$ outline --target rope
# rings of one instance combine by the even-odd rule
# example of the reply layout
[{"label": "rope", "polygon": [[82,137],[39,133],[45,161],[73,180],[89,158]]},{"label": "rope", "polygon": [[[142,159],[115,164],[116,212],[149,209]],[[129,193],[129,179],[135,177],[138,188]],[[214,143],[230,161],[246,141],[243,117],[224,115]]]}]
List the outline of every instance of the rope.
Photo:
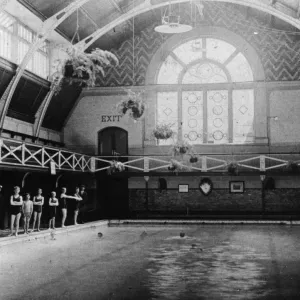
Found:
[{"label": "rope", "polygon": [[76,11],[77,13],[77,18],[76,22],[77,20],[76,30],[72,38],[71,43],[72,45],[75,38],[76,36],[79,43],[80,39],[79,32],[79,11],[78,7]]},{"label": "rope", "polygon": [[[132,73],[133,79],[132,77],[133,87],[135,84],[135,31],[134,33],[135,29],[135,18],[133,15],[132,27],[133,25],[133,36],[132,40],[133,52],[132,51],[133,55],[133,68]],[[135,1],[133,1],[133,9],[135,9]]]}]

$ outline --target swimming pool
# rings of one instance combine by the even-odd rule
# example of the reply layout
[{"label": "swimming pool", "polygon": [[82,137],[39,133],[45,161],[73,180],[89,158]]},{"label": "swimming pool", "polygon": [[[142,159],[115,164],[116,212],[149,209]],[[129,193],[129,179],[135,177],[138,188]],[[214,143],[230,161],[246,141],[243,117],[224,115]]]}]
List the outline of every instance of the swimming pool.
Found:
[{"label": "swimming pool", "polygon": [[[199,299],[300,299],[299,275],[300,265],[300,227],[294,226],[262,225],[218,225],[134,226],[130,225],[109,227],[102,225],[54,236],[49,233],[45,238],[24,243],[9,245],[0,248],[0,300],[13,299],[128,299],[134,300],[161,299],[181,300]],[[104,237],[98,238],[98,232],[102,233]],[[180,237],[180,232],[184,233],[184,237]]]}]

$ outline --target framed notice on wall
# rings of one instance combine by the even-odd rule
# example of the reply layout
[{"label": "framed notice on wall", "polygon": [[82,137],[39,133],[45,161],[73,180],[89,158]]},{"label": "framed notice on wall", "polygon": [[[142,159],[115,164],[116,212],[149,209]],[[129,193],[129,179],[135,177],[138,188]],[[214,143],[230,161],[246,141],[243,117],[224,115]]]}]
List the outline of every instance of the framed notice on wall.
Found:
[{"label": "framed notice on wall", "polygon": [[178,188],[179,193],[188,193],[189,189],[189,185],[187,184],[180,184],[179,183]]},{"label": "framed notice on wall", "polygon": [[229,187],[230,193],[244,193],[244,181],[230,181],[229,183]]}]

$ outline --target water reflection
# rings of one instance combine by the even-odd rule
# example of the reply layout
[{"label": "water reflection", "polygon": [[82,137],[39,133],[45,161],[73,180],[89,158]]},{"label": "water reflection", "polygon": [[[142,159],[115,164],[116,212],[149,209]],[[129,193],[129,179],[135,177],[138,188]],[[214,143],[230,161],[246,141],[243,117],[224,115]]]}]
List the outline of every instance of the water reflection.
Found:
[{"label": "water reflection", "polygon": [[264,298],[269,292],[263,274],[265,270],[261,261],[267,259],[267,256],[256,252],[254,248],[245,247],[227,242],[209,246],[205,248],[202,240],[196,238],[188,237],[183,238],[177,237],[171,237],[163,241],[159,246],[149,250],[148,256],[149,264],[147,270],[148,275],[147,284],[153,299],[170,299],[174,300],[178,299],[182,300],[191,299],[253,299]]}]

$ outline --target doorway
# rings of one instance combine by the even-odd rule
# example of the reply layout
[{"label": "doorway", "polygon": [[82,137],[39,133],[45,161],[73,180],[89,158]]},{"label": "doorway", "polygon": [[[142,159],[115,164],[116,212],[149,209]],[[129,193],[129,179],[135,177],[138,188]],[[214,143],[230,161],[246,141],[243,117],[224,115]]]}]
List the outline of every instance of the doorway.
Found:
[{"label": "doorway", "polygon": [[[125,171],[116,176],[112,175],[108,175],[106,170],[97,173],[97,196],[99,203],[102,218],[127,218],[129,211],[128,188],[128,179]],[[98,133],[98,152],[99,156],[105,156],[105,160],[117,160],[124,163],[128,160],[127,157],[121,157],[128,155],[128,134],[126,130],[118,127],[110,127],[102,130]]]}]

